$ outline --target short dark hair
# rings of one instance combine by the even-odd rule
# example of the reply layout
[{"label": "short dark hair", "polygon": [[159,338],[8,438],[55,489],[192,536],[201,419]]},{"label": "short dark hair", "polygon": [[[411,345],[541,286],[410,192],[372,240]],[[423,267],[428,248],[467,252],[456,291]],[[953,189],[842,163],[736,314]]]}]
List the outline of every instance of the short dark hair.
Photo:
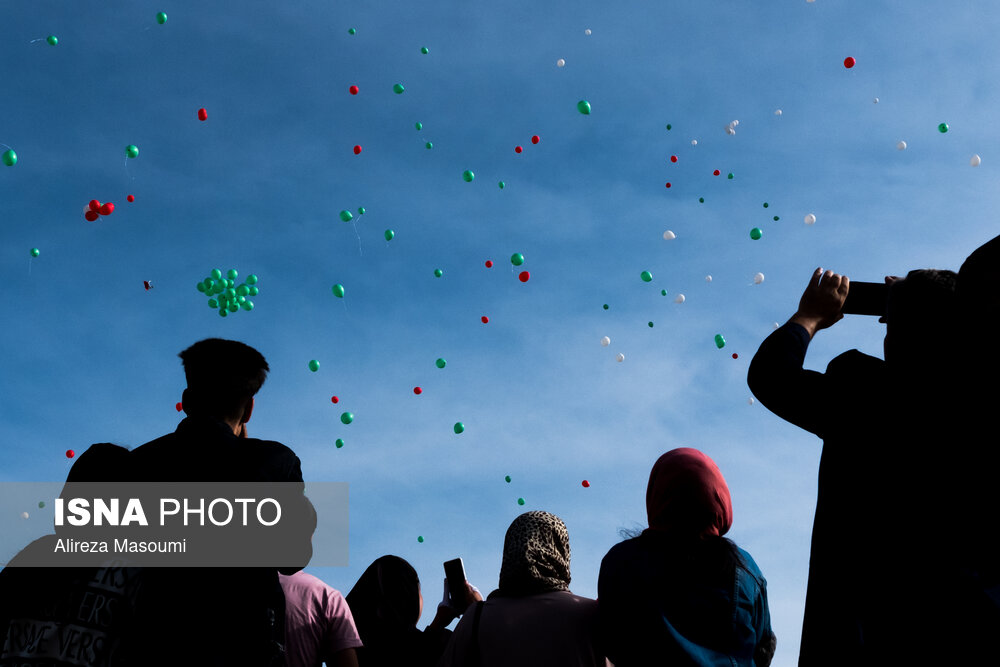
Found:
[{"label": "short dark hair", "polygon": [[184,394],[183,409],[189,415],[197,414],[225,418],[235,418],[240,416],[247,400],[253,397],[264,383],[269,367],[263,355],[255,349],[241,342],[216,338],[211,338],[197,342],[179,354],[183,365],[187,381],[187,389]]}]

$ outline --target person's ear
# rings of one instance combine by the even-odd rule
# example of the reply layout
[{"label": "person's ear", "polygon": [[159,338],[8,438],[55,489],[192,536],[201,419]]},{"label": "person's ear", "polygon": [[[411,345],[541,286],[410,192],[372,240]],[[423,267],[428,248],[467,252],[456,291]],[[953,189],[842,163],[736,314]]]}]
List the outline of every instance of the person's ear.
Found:
[{"label": "person's ear", "polygon": [[251,397],[248,402],[245,406],[243,414],[241,418],[240,423],[247,423],[250,419],[253,411],[254,405],[254,399],[255,398]]}]

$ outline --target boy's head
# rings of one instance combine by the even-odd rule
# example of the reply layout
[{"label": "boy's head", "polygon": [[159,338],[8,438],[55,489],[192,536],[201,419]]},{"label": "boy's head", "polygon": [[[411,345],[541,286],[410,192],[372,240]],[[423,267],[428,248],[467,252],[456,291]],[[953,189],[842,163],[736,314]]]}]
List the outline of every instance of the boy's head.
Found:
[{"label": "boy's head", "polygon": [[198,342],[180,353],[188,385],[182,398],[184,411],[189,415],[216,417],[225,421],[240,423],[248,405],[264,383],[269,367],[263,356],[255,349],[241,342],[216,338],[210,338]]},{"label": "boy's head", "polygon": [[925,269],[910,271],[905,278],[890,284],[886,315],[885,360],[892,367],[924,367],[938,360],[944,361],[948,351],[952,349],[958,309],[955,293],[957,281],[957,273],[947,270]]}]

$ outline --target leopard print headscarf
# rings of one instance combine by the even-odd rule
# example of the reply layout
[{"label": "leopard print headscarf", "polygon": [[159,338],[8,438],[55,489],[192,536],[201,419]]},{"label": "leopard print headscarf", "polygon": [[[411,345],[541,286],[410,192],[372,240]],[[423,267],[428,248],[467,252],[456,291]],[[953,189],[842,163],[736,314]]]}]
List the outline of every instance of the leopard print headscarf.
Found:
[{"label": "leopard print headscarf", "polygon": [[530,511],[519,516],[513,521],[506,534],[499,583],[499,593],[508,596],[522,596],[551,591],[567,591],[570,581],[570,548],[567,528],[559,517],[545,511]]}]

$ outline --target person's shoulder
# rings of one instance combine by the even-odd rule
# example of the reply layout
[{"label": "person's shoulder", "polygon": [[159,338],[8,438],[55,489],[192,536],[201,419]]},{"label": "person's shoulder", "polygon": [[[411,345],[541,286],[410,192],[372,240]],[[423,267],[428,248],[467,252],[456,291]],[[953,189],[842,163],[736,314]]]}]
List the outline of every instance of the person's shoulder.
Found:
[{"label": "person's shoulder", "polygon": [[747,571],[756,581],[759,586],[766,586],[766,580],[760,568],[749,552],[737,546],[736,548],[742,562],[743,569]]},{"label": "person's shoulder", "polygon": [[126,466],[130,456],[130,450],[125,447],[110,443],[95,443],[77,457],[67,477],[67,482],[108,481],[118,481],[127,478]]}]

